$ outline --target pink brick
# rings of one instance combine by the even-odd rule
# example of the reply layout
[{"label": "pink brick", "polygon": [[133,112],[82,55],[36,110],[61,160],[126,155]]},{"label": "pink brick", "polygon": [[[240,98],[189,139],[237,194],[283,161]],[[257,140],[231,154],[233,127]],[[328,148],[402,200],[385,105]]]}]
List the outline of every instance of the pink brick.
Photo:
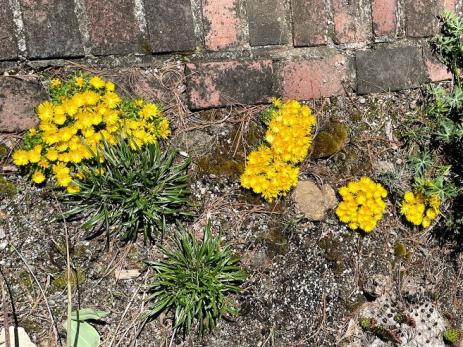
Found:
[{"label": "pink brick", "polygon": [[258,60],[254,61],[221,61],[187,64],[187,92],[189,99],[189,104],[192,109],[199,109],[238,104],[255,104],[269,101],[272,95],[273,89],[273,68],[272,61],[268,60]]},{"label": "pink brick", "polygon": [[426,67],[427,69],[428,75],[431,81],[436,82],[449,80],[453,79],[451,73],[447,70],[446,66],[438,62],[430,60],[428,60],[424,63],[426,63]]},{"label": "pink brick", "polygon": [[454,11],[456,10],[456,6],[457,0],[439,0],[439,5],[440,3],[441,8],[444,8],[450,11]]},{"label": "pink brick", "polygon": [[366,38],[365,32],[362,23],[359,2],[361,0],[332,0],[332,5],[334,18],[335,38],[336,43],[354,43],[364,41]]},{"label": "pink brick", "polygon": [[217,50],[225,48],[237,46],[238,44],[240,20],[237,13],[238,0],[203,0],[203,13],[205,24],[205,44],[207,49],[212,50]]},{"label": "pink brick", "polygon": [[372,0],[372,12],[373,26],[374,34],[381,37],[388,36],[393,36],[395,35],[397,20],[396,16],[397,8],[397,0]]},{"label": "pink brick", "polygon": [[305,46],[313,46],[326,44],[326,39],[327,23],[328,21],[325,10],[325,2],[321,0],[292,0],[291,4],[293,27],[293,38],[294,46],[298,47]]},{"label": "pink brick", "polygon": [[281,71],[281,78],[282,96],[286,98],[302,100],[306,100],[345,94],[342,82],[348,80],[347,61],[342,55],[334,55],[330,57],[319,59],[300,59],[292,61],[282,62]]}]

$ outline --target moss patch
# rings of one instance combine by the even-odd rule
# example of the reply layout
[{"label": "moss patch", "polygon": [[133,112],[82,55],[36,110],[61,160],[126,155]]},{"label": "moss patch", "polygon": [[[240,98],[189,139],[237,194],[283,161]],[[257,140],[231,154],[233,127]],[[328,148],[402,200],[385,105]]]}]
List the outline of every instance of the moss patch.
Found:
[{"label": "moss patch", "polygon": [[330,122],[323,130],[316,135],[313,141],[311,157],[315,159],[326,157],[328,157],[340,151],[344,147],[347,142],[348,138],[348,130],[346,126],[342,123],[338,122]]},{"label": "moss patch", "polygon": [[[67,271],[63,271],[65,272],[60,273],[55,276],[51,282],[51,287],[54,291],[61,290],[65,289],[67,286]],[[71,282],[71,287],[74,289],[77,285],[81,286],[80,285],[84,284],[86,280],[86,275],[83,269],[78,269],[76,270],[71,270],[71,274],[70,278]]]},{"label": "moss patch", "polygon": [[341,274],[345,270],[345,266],[342,247],[341,243],[337,238],[327,236],[323,238],[318,242],[319,247],[324,250],[325,258],[333,264],[335,274]]},{"label": "moss patch", "polygon": [[17,189],[15,185],[2,176],[0,174],[0,198],[11,198],[15,196],[17,192]]}]

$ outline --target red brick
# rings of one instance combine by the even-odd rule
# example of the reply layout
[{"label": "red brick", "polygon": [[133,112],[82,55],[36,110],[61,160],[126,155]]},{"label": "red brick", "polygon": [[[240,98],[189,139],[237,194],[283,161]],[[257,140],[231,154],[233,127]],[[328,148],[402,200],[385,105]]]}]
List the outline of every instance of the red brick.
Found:
[{"label": "red brick", "polygon": [[85,0],[91,46],[91,50],[94,55],[115,54],[125,54],[137,51],[141,41],[141,37],[138,24],[135,16],[133,0]]},{"label": "red brick", "polygon": [[325,1],[321,0],[292,0],[291,4],[293,27],[293,42],[295,47],[308,46],[313,46],[326,44],[327,19],[325,5]]},{"label": "red brick", "polygon": [[196,46],[193,20],[191,4],[190,0],[144,0],[144,3],[150,40],[151,51],[155,53],[167,52],[188,51],[194,50]]},{"label": "red brick", "polygon": [[22,17],[24,25],[28,55],[31,58],[45,58],[82,56],[84,54],[81,36],[78,26],[77,18],[74,11],[74,2],[66,0],[19,0],[22,11]]},{"label": "red brick", "polygon": [[192,63],[187,65],[187,91],[191,109],[198,109],[238,104],[255,104],[269,101],[273,93],[273,70],[272,61],[268,60],[258,60],[254,61],[228,61],[197,63]]},{"label": "red brick", "polygon": [[239,0],[203,0],[203,17],[205,25],[205,45],[208,50],[218,50],[230,47],[235,47],[239,45],[239,41],[241,20],[238,15],[237,9],[239,5]]},{"label": "red brick", "polygon": [[14,30],[14,26],[12,12],[9,6],[9,0],[0,0],[0,60],[5,60],[14,59],[18,57],[18,51],[17,42]]},{"label": "red brick", "polygon": [[336,43],[354,43],[363,41],[366,39],[366,35],[361,18],[362,18],[360,8],[360,0],[332,0],[335,34],[334,38]]},{"label": "red brick", "polygon": [[39,81],[29,76],[17,76],[11,77],[3,75],[0,79],[0,132],[12,132],[23,131],[35,126],[38,120],[35,114],[35,107],[41,102],[46,99],[47,95]]},{"label": "red brick", "polygon": [[382,37],[386,36],[390,37],[395,35],[397,22],[397,0],[372,0],[372,8],[373,30],[375,35]]},{"label": "red brick", "polygon": [[314,58],[306,59],[299,59],[280,63],[281,90],[283,98],[306,100],[345,94],[342,82],[349,81],[347,63],[345,57],[341,55],[334,55],[329,57],[318,59]]}]

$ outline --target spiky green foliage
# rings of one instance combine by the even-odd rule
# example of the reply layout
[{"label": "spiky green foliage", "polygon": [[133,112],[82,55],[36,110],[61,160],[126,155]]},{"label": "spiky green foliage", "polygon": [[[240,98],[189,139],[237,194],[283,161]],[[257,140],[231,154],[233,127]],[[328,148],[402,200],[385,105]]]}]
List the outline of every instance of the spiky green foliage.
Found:
[{"label": "spiky green foliage", "polygon": [[229,295],[240,292],[240,285],[247,277],[245,272],[240,269],[238,257],[234,256],[229,246],[221,247],[220,235],[215,238],[211,232],[211,225],[209,222],[204,231],[204,236],[201,243],[191,233],[184,230],[176,235],[172,248],[161,248],[164,258],[159,262],[147,262],[155,271],[149,289],[152,294],[148,299],[152,304],[146,315],[153,318],[165,310],[173,312],[175,324],[173,328],[188,333],[195,326],[200,335],[206,334],[214,329],[222,316],[227,315],[235,315],[237,311]]},{"label": "spiky green foliage", "polygon": [[462,337],[462,333],[461,330],[452,328],[444,331],[443,336],[445,342],[453,345],[457,343],[461,338]]},{"label": "spiky green foliage", "polygon": [[145,242],[148,238],[152,241],[165,230],[166,224],[169,220],[182,215],[189,215],[189,177],[186,170],[191,160],[185,160],[180,163],[175,163],[176,155],[176,150],[162,151],[158,143],[146,145],[133,151],[125,140],[120,139],[117,145],[104,144],[100,156],[106,158],[97,170],[86,167],[81,168],[86,178],[78,183],[80,189],[79,193],[65,194],[65,202],[72,204],[73,208],[65,213],[66,218],[84,214],[86,220],[82,226],[89,231],[88,237],[92,237],[100,234],[105,231],[109,234],[118,234],[123,241],[136,240],[138,233],[143,233]]}]

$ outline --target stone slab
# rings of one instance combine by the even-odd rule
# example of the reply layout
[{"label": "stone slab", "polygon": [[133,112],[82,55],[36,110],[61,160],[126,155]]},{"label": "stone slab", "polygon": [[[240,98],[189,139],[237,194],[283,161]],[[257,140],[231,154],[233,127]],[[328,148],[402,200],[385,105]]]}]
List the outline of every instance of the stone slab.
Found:
[{"label": "stone slab", "polygon": [[[94,55],[123,54],[133,53],[141,51],[142,43],[142,39],[134,9],[134,0],[85,0],[85,4],[88,23],[88,27],[90,39],[91,51]],[[150,53],[149,51],[144,53]]]},{"label": "stone slab", "polygon": [[26,39],[26,44],[29,58],[48,58],[71,57],[82,56],[84,53],[81,36],[76,15],[74,11],[75,6],[73,1],[63,0],[19,0],[21,7]]},{"label": "stone slab", "polygon": [[47,94],[45,90],[38,80],[30,78],[29,76],[0,76],[0,132],[17,132],[26,130],[37,125],[38,119],[35,113],[36,106],[47,98]]},{"label": "stone slab", "polygon": [[251,46],[281,45],[288,43],[288,34],[285,16],[285,10],[283,0],[247,0],[247,11],[249,27],[249,38]]},{"label": "stone slab", "polygon": [[18,51],[17,40],[15,34],[15,26],[13,20],[13,15],[9,5],[9,0],[0,0],[0,60],[10,60],[14,59],[18,57]]},{"label": "stone slab", "polygon": [[356,52],[357,91],[360,94],[394,91],[418,87],[426,81],[426,75],[425,66],[423,59],[422,49],[418,47],[402,47],[404,48],[381,49]]},{"label": "stone slab", "polygon": [[147,25],[148,27],[150,48],[153,53],[174,52],[187,51],[194,50],[196,46],[193,20],[191,4],[190,0],[145,0],[144,3],[145,8]]},{"label": "stone slab", "polygon": [[328,23],[325,6],[325,2],[321,0],[292,0],[291,5],[293,28],[293,42],[295,47],[310,46],[314,46],[326,44],[326,35]]}]

